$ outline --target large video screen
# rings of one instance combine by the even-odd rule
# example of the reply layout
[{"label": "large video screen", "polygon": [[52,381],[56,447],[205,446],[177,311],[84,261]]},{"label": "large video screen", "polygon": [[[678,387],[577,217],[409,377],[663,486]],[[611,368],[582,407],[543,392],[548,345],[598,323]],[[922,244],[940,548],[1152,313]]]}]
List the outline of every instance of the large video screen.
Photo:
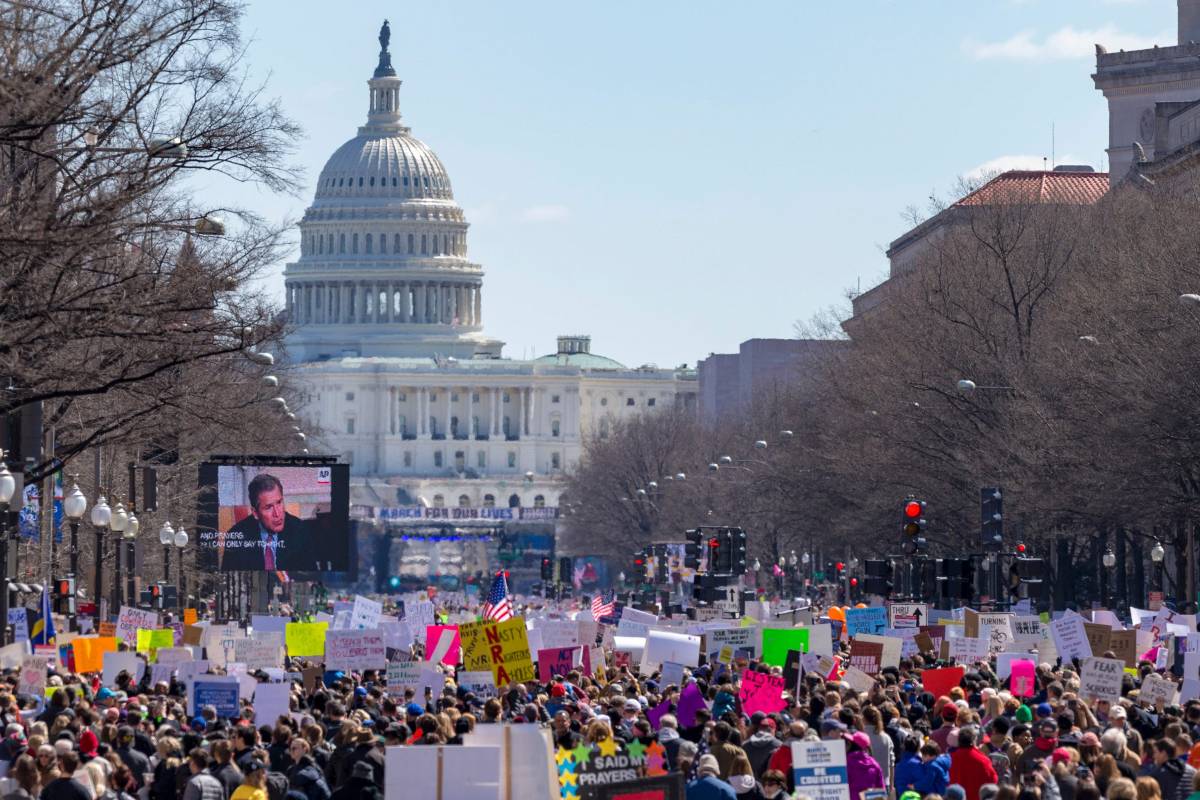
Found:
[{"label": "large video screen", "polygon": [[348,465],[280,466],[262,463],[209,464],[200,467],[200,492],[198,546],[206,568],[222,571],[345,571],[350,567]]}]

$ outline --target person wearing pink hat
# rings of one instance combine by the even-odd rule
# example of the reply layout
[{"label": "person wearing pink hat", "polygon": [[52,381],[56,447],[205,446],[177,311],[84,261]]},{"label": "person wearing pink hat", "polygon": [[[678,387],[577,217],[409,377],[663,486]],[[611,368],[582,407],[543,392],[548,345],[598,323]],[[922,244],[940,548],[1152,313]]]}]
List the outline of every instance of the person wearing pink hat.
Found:
[{"label": "person wearing pink hat", "polygon": [[871,754],[871,744],[867,733],[860,731],[854,731],[843,734],[847,752],[846,757],[850,798],[861,798],[861,792],[872,789],[885,789],[885,783],[881,767]]}]

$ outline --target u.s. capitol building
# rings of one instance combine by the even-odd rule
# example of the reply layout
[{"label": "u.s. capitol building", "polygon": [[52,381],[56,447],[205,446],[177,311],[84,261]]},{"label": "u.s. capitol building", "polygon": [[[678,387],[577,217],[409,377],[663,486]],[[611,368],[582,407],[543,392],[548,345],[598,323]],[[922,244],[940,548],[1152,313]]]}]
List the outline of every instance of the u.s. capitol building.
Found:
[{"label": "u.s. capitol building", "polygon": [[[467,222],[440,159],[401,122],[400,81],[392,67],[385,22],[378,65],[370,81],[367,123],[331,156],[320,173],[313,202],[300,221],[300,257],[285,268],[287,314],[293,328],[287,339],[287,355],[303,393],[305,422],[314,429],[310,449],[339,455],[351,465],[353,516],[377,530],[398,532],[409,541],[457,541],[474,526],[539,527],[545,534],[557,517],[563,474],[575,464],[589,435],[604,436],[619,417],[696,401],[696,382],[693,370],[629,367],[591,352],[590,336],[561,335],[553,352],[527,361],[502,357],[503,342],[484,334],[483,267],[468,257]],[[396,571],[394,547],[389,557],[360,553],[360,565]],[[441,570],[433,551],[431,572]]]}]

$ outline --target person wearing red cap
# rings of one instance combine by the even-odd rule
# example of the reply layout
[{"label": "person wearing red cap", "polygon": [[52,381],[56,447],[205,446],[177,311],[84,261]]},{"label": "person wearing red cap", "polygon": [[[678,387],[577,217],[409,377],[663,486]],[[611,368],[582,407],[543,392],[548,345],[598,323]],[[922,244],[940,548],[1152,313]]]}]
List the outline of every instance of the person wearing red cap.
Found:
[{"label": "person wearing red cap", "polygon": [[977,731],[973,726],[965,726],[959,729],[957,740],[957,748],[951,752],[950,780],[952,784],[958,784],[963,787],[967,800],[979,800],[979,790],[982,785],[997,782],[997,773],[990,759],[976,747]]}]

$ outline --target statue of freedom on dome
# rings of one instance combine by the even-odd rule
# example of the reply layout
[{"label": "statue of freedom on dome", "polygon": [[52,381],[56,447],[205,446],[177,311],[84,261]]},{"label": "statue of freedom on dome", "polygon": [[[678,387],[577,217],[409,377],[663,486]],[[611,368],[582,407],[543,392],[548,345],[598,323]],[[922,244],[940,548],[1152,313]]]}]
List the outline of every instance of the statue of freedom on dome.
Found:
[{"label": "statue of freedom on dome", "polygon": [[381,48],[379,55],[379,62],[374,74],[375,78],[391,76],[395,76],[395,72],[392,66],[390,55],[388,48],[390,41],[390,28],[388,20],[385,19],[380,29],[378,38]]},{"label": "statue of freedom on dome", "polygon": [[390,43],[390,28],[388,20],[385,19],[379,32],[378,38],[381,47],[381,51],[387,51]]}]

